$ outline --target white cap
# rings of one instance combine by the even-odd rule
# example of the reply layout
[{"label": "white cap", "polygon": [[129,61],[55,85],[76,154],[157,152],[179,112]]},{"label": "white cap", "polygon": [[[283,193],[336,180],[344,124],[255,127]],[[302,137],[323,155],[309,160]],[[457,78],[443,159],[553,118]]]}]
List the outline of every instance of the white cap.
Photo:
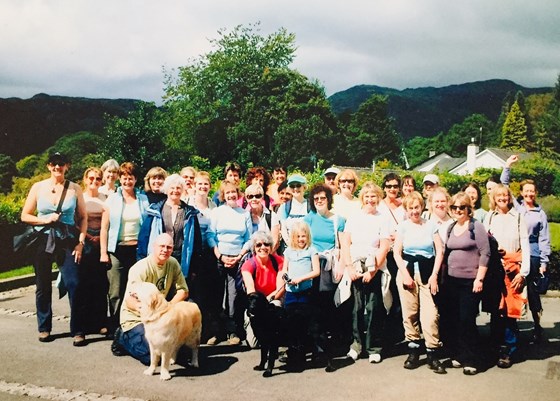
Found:
[{"label": "white cap", "polygon": [[434,184],[439,184],[439,178],[437,175],[433,174],[426,174],[423,179],[423,183],[430,182]]}]

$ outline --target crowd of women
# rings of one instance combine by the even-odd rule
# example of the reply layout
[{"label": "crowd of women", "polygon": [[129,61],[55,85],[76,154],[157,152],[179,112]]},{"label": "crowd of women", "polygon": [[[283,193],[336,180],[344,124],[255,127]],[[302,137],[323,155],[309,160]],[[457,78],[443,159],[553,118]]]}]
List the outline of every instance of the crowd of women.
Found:
[{"label": "crowd of women", "polygon": [[42,233],[34,258],[37,281],[36,302],[40,342],[52,341],[52,321],[50,269],[53,262],[58,262],[62,284],[67,288],[71,309],[70,329],[74,346],[84,346],[88,334],[111,335],[119,326],[119,313],[130,267],[150,253],[155,237],[164,232],[172,235],[174,246],[172,256],[179,262],[188,285],[191,300],[197,302],[203,314],[203,341],[210,346],[220,343],[258,345],[245,312],[248,293],[260,292],[294,318],[293,341],[287,353],[288,366],[301,371],[309,354],[316,358],[339,347],[352,359],[367,358],[370,363],[379,363],[392,353],[396,344],[405,341],[409,350],[403,368],[414,369],[421,365],[420,356],[425,351],[428,368],[442,375],[448,366],[461,367],[466,375],[474,375],[481,369],[482,351],[476,320],[481,308],[491,314],[491,337],[497,351],[497,366],[510,368],[519,344],[517,321],[523,312],[527,297],[534,324],[534,341],[541,341],[543,332],[540,322],[542,306],[535,282],[546,272],[551,244],[546,215],[536,202],[537,184],[529,180],[521,182],[521,197],[517,201],[508,186],[510,166],[517,161],[516,155],[509,158],[499,183],[488,183],[489,211],[481,208],[482,193],[477,183],[470,183],[451,197],[433,173],[424,176],[422,193],[416,191],[414,177],[388,173],[380,185],[370,181],[360,183],[355,170],[331,167],[324,172],[324,182],[309,187],[304,175],[288,175],[283,167],[274,168],[272,176],[262,167],[251,167],[245,174],[245,191],[241,192],[242,169],[234,162],[224,168],[224,180],[212,198],[209,192],[212,185],[209,173],[185,166],[178,174],[170,174],[161,167],[152,167],[144,178],[144,190],[138,189],[138,168],[131,162],[106,161],[100,168],[92,167],[84,171],[82,184],[70,183],[65,177],[71,162],[64,154],[52,153],[47,161],[50,177],[33,185],[22,210],[22,220]]}]

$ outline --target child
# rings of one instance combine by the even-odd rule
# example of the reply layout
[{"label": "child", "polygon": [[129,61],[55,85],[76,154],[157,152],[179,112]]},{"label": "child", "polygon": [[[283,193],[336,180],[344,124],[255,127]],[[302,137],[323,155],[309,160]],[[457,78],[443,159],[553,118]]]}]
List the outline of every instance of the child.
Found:
[{"label": "child", "polygon": [[311,299],[313,278],[318,277],[320,273],[320,269],[318,252],[312,245],[309,225],[302,221],[296,221],[292,227],[288,247],[284,253],[284,262],[282,273],[278,275],[278,280],[284,279],[286,283],[286,294],[284,304],[290,324],[290,338],[293,345],[288,351],[288,368],[294,371],[302,371],[305,360],[305,347],[310,338],[308,334],[316,332],[317,325]]}]

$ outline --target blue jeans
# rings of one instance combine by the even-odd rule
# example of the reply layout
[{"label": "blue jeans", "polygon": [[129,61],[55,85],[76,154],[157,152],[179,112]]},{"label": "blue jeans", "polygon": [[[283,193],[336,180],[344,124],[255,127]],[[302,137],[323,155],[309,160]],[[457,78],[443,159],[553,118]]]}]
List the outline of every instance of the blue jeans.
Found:
[{"label": "blue jeans", "polygon": [[68,296],[70,305],[70,332],[72,336],[81,335],[85,335],[85,309],[84,296],[82,288],[82,270],[78,264],[74,262],[73,249],[68,246],[64,246],[57,244],[57,249],[54,254],[49,254],[44,251],[47,239],[45,234],[44,238],[40,239],[34,259],[34,267],[36,278],[36,302],[38,326],[38,332],[52,332],[52,263],[55,262],[57,252],[62,262],[58,267],[61,273],[64,284],[68,292]]},{"label": "blue jeans", "polygon": [[119,342],[131,356],[140,361],[143,365],[150,366],[150,352],[149,345],[145,336],[144,324],[140,324],[129,330],[122,333],[119,338]]}]

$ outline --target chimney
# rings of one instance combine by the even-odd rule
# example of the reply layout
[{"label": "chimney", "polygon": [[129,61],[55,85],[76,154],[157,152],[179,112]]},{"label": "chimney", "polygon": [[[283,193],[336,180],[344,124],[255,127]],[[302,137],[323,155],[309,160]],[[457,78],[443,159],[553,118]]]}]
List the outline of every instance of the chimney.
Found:
[{"label": "chimney", "polygon": [[477,167],[476,162],[476,156],[479,152],[479,148],[480,147],[475,144],[475,138],[471,138],[471,142],[467,147],[467,159],[466,163],[467,169],[467,174],[473,174]]},{"label": "chimney", "polygon": [[430,150],[429,153],[429,158],[431,158],[435,156],[436,154],[437,153],[433,150]]}]

